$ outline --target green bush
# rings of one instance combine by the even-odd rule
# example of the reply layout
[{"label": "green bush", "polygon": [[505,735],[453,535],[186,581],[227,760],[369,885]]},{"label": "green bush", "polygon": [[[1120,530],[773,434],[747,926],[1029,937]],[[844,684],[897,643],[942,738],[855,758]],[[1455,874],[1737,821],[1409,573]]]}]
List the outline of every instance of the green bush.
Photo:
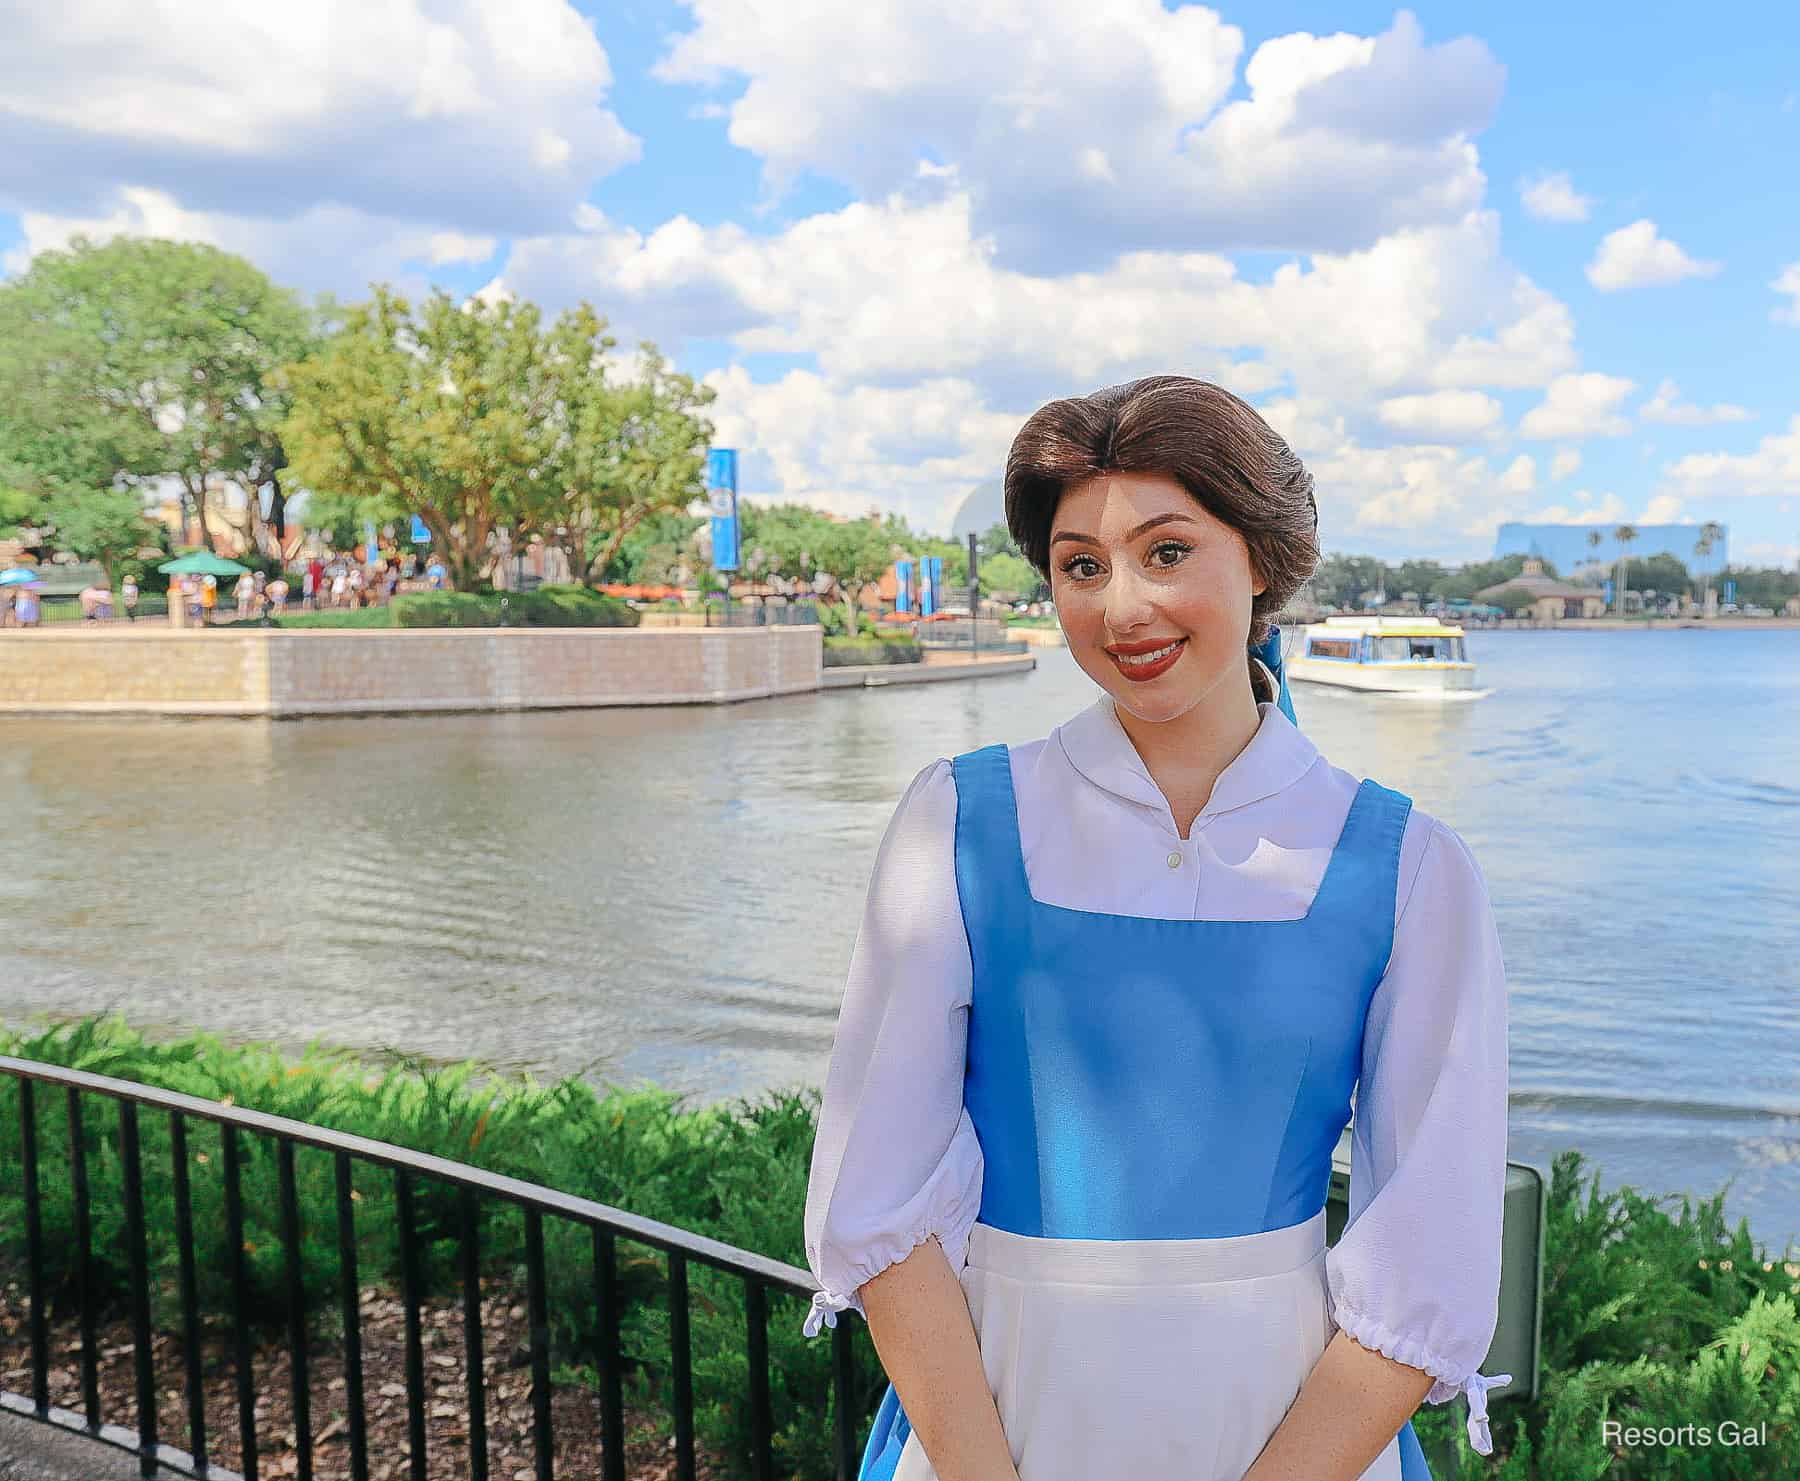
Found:
[{"label": "green bush", "polygon": [[827,637],[823,639],[822,666],[827,667],[916,663],[921,661],[921,650],[909,637],[903,640],[863,638]]},{"label": "green bush", "polygon": [[311,628],[338,629],[387,629],[396,626],[392,606],[380,606],[360,609],[330,609],[310,612],[289,610],[272,621],[280,628],[302,629]]},{"label": "green bush", "polygon": [[[1439,1481],[1742,1481],[1789,1474],[1800,1445],[1800,1261],[1763,1252],[1744,1223],[1725,1225],[1722,1193],[1700,1204],[1601,1189],[1576,1151],[1555,1158],[1546,1210],[1542,1369],[1539,1398],[1493,1402],[1494,1457],[1480,1457],[1466,1444],[1464,1403],[1421,1408],[1413,1422]],[[802,1212],[818,1105],[817,1091],[796,1089],[691,1111],[667,1091],[601,1092],[575,1078],[546,1087],[465,1064],[443,1067],[406,1059],[380,1073],[312,1045],[298,1060],[204,1035],[153,1045],[113,1017],[28,1033],[0,1028],[0,1053],[89,1070],[361,1134],[584,1196],[784,1261],[803,1266]],[[830,1341],[801,1338],[802,1300],[774,1298],[768,1335],[779,1473],[818,1481],[832,1474]],[[746,1471],[749,1445],[742,1285],[690,1265],[697,1433]],[[671,1389],[665,1259],[622,1240],[619,1267],[627,1306],[622,1333],[630,1400],[666,1412]],[[36,1097],[45,1260],[58,1319],[75,1309],[77,1257],[64,1099],[40,1089]],[[240,1134],[252,1316],[277,1338],[285,1308],[276,1157],[272,1144]],[[107,1300],[122,1299],[129,1270],[115,1106],[103,1097],[85,1097],[83,1135],[90,1181],[97,1280]],[[582,1363],[596,1323],[586,1231],[545,1219],[552,1339],[558,1362]],[[330,1332],[338,1283],[332,1159],[304,1148],[295,1155],[307,1303]],[[187,1144],[204,1312],[229,1311],[218,1132],[192,1120]],[[167,1117],[139,1114],[155,1308],[166,1319],[179,1309]],[[398,1285],[398,1257],[391,1175],[357,1166],[359,1279]],[[428,1292],[456,1290],[456,1197],[424,1178],[415,1184]],[[1608,1446],[1602,1423],[1767,1426],[1766,1446]],[[0,1278],[17,1278],[25,1257],[20,1159],[0,1156]],[[522,1281],[523,1220],[502,1205],[482,1210],[481,1247],[493,1266]],[[845,1317],[857,1355],[856,1431],[864,1435],[884,1382],[863,1322]],[[0,1129],[18,1127],[19,1083],[0,1076]]]},{"label": "green bush", "polygon": [[[113,1016],[28,1033],[0,1027],[0,1052],[193,1094],[405,1146],[572,1193],[805,1267],[801,1221],[818,1103],[817,1090],[771,1092],[759,1098],[690,1111],[673,1092],[599,1090],[573,1077],[548,1087],[465,1063],[444,1068],[405,1058],[381,1073],[312,1044],[298,1059],[284,1059],[267,1046],[230,1047],[210,1034],[154,1045]],[[696,1432],[747,1475],[750,1442],[743,1282],[689,1262]],[[806,1299],[770,1293],[768,1335],[778,1473],[822,1481],[832,1474],[831,1342],[801,1336]],[[673,1413],[666,1257],[624,1238],[618,1244],[624,1310],[621,1332],[628,1401],[658,1414]],[[276,1145],[259,1135],[239,1133],[251,1320],[277,1340],[287,1312]],[[116,1105],[92,1095],[82,1098],[97,1287],[102,1303],[123,1303],[130,1269]],[[77,1310],[78,1262],[67,1121],[61,1092],[35,1094],[46,1274],[55,1319]],[[547,1216],[544,1228],[553,1365],[588,1364],[597,1332],[590,1236],[587,1229]],[[333,1157],[302,1147],[295,1154],[305,1302],[326,1341],[336,1336],[339,1282]],[[202,1313],[223,1317],[231,1311],[220,1132],[202,1120],[187,1121],[187,1147]],[[139,1116],[154,1313],[168,1322],[180,1311],[169,1117],[145,1110]],[[399,1289],[398,1227],[392,1173],[360,1163],[353,1170],[359,1282]],[[414,1193],[427,1294],[458,1291],[458,1194],[418,1177]],[[523,1215],[502,1203],[483,1203],[478,1233],[485,1266],[524,1284]],[[0,1156],[0,1281],[20,1278],[26,1257],[20,1160]],[[885,1382],[864,1325],[850,1321],[857,1352],[857,1426],[864,1435]],[[17,1140],[20,1082],[0,1075],[0,1124]]]},{"label": "green bush", "polygon": [[522,593],[421,592],[398,595],[384,607],[290,613],[279,619],[279,626],[297,628],[488,628],[500,626],[556,627],[637,626],[641,615],[623,601],[582,587],[557,585]]}]

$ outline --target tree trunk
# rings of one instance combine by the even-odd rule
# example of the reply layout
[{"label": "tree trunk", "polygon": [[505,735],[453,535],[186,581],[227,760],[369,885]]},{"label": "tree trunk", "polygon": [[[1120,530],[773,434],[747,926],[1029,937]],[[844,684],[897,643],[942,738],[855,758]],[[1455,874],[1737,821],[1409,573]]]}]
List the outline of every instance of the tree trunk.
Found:
[{"label": "tree trunk", "polygon": [[275,546],[273,554],[277,560],[285,561],[287,529],[285,509],[287,497],[281,486],[278,472],[270,475],[271,499],[269,525],[273,530]]},{"label": "tree trunk", "polygon": [[858,637],[859,630],[857,620],[857,604],[856,597],[860,589],[846,584],[845,591],[846,625],[846,634],[851,637]]}]

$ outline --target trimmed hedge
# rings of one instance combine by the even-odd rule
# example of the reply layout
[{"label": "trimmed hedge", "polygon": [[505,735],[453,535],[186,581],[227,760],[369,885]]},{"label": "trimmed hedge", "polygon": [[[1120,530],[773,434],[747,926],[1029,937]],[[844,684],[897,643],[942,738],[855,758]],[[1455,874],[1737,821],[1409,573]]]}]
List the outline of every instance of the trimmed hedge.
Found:
[{"label": "trimmed hedge", "polygon": [[278,619],[278,626],[290,628],[369,628],[637,627],[641,615],[624,601],[576,585],[553,585],[516,593],[421,592],[398,595],[385,607],[290,614]]},{"label": "trimmed hedge", "polygon": [[828,637],[823,638],[822,667],[919,663],[922,658],[921,648],[910,641],[887,638],[878,640]]}]

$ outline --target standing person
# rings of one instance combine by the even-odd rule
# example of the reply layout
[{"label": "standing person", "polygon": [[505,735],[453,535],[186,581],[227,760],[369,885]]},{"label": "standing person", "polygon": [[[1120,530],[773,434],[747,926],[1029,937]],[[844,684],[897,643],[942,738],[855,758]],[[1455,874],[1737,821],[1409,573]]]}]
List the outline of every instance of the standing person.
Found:
[{"label": "standing person", "polygon": [[309,610],[315,609],[318,602],[322,564],[314,557],[308,561],[305,567],[302,579],[303,607]]},{"label": "standing person", "polygon": [[128,619],[134,621],[140,593],[134,576],[127,574],[123,580],[120,593],[122,606]]},{"label": "standing person", "polygon": [[441,561],[433,555],[427,568],[427,580],[431,590],[443,590],[446,583],[446,569]]},{"label": "standing person", "polygon": [[[1044,738],[933,760],[904,792],[877,853],[825,1087],[804,1218],[807,1258],[821,1285],[805,1330],[863,1311],[890,1379],[862,1464],[862,1478],[1216,1481],[1428,1481],[1411,1414],[1467,1393],[1471,1444],[1490,1454],[1483,1361],[1497,1324],[1508,1080],[1505,968],[1482,875],[1459,836],[1396,792],[1331,765],[1290,719],[1272,622],[1320,558],[1311,478],[1284,441],[1245,402],[1206,382],[1161,375],[1043,406],[1013,440],[1005,476],[1008,529],[1050,589],[1072,655],[1101,694]],[[1324,1199],[1356,1093],[1348,1227],[1327,1250]]]},{"label": "standing person", "polygon": [[218,595],[216,577],[209,573],[201,577],[200,594],[201,617],[203,625],[211,623],[216,608]]},{"label": "standing person", "polygon": [[356,609],[365,606],[366,580],[362,566],[358,563],[353,563],[347,574],[349,604]]},{"label": "standing person", "polygon": [[384,576],[384,592],[385,600],[391,603],[397,592],[400,579],[400,571],[399,564],[396,560],[388,563]]},{"label": "standing person", "polygon": [[285,612],[285,603],[289,593],[289,585],[283,573],[277,573],[275,577],[268,582],[266,590],[271,616],[279,617]]},{"label": "standing person", "polygon": [[349,592],[349,576],[342,562],[334,562],[330,582],[330,603],[333,608],[341,608],[347,604]]},{"label": "standing person", "polygon": [[238,621],[246,621],[250,618],[255,601],[256,589],[253,574],[246,572],[237,579],[234,590]]},{"label": "standing person", "polygon": [[22,628],[31,628],[39,625],[41,610],[40,600],[36,588],[30,585],[22,585],[15,588],[14,607],[14,615],[18,626]]}]

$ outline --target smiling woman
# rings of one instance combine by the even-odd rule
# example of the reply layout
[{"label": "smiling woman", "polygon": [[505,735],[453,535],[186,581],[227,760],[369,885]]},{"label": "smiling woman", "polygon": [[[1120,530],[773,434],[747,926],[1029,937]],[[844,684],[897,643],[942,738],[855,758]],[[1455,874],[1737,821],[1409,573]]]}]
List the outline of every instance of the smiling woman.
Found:
[{"label": "smiling woman", "polygon": [[[1250,406],[1207,382],[1161,376],[1044,406],[1016,435],[1006,469],[1007,524],[1024,554],[1048,578],[1071,653],[1103,694],[1040,741],[991,745],[924,768],[900,802],[876,860],[825,1090],[806,1209],[807,1255],[821,1286],[807,1330],[861,1310],[891,1381],[863,1460],[862,1481],[1109,1481],[1154,1474],[1198,1481],[1430,1481],[1410,1417],[1420,1404],[1468,1394],[1470,1443],[1490,1453],[1483,1361],[1496,1328],[1506,1131],[1506,993],[1497,935],[1481,875],[1458,837],[1399,793],[1331,766],[1289,719],[1251,650],[1318,559],[1311,477]],[[1323,1227],[1330,1155],[1356,1098],[1349,1223],[1328,1251]]]}]

